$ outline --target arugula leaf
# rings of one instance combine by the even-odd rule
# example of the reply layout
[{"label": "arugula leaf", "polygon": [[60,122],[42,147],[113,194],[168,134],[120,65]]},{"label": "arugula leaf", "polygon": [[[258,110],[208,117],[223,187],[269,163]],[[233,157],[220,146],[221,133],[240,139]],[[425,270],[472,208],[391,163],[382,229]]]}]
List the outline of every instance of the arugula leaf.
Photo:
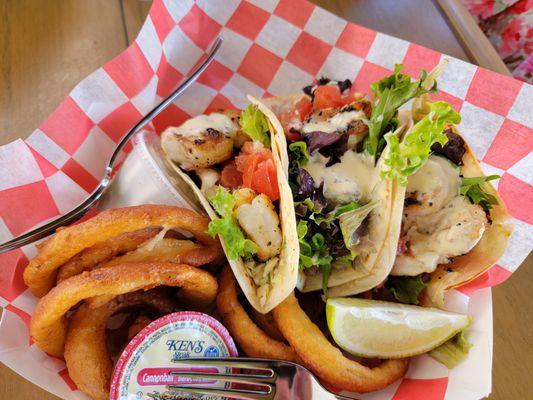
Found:
[{"label": "arugula leaf", "polygon": [[483,183],[496,179],[501,178],[497,175],[491,175],[489,176],[484,176],[468,178],[463,178],[461,183],[460,194],[469,198],[472,203],[481,205],[485,212],[488,212],[492,206],[498,204],[498,201],[496,197],[484,191],[482,187]]},{"label": "arugula leaf", "polygon": [[465,331],[463,330],[447,341],[443,344],[427,353],[431,357],[443,364],[450,369],[454,368],[458,364],[467,357],[469,351],[473,344],[468,341],[465,335]]},{"label": "arugula leaf", "polygon": [[428,74],[423,69],[419,80],[411,81],[411,77],[401,73],[403,65],[397,63],[393,74],[378,81],[370,85],[374,95],[374,99],[372,105],[372,113],[369,122],[369,133],[364,142],[363,147],[366,152],[377,157],[383,145],[382,136],[387,131],[389,126],[399,107],[414,98],[429,92],[436,92],[437,88],[436,82],[427,90],[424,84]]},{"label": "arugula leaf", "polygon": [[242,112],[239,122],[241,129],[253,140],[261,142],[266,148],[270,148],[270,142],[269,127],[267,118],[258,108],[251,104]]},{"label": "arugula leaf", "polygon": [[443,146],[449,139],[443,131],[447,123],[458,124],[461,119],[459,114],[454,110],[450,104],[443,102],[436,102],[434,103],[428,103],[430,111],[428,115],[416,123],[400,144],[399,139],[393,132],[386,133],[385,138],[390,147],[390,151],[384,162],[388,169],[381,172],[381,177],[385,179],[398,179],[402,185],[407,185],[407,177],[415,173],[418,169],[422,167],[427,160],[431,152],[431,146],[435,143],[439,143]]},{"label": "arugula leaf", "polygon": [[415,276],[389,276],[385,286],[399,302],[407,304],[413,304],[417,305],[419,303],[418,298],[421,292],[427,285],[423,281],[421,275]]},{"label": "arugula leaf", "polygon": [[207,233],[214,237],[218,234],[224,241],[228,254],[229,259],[234,260],[240,257],[247,259],[257,252],[257,246],[253,241],[246,239],[236,219],[233,215],[233,209],[235,202],[234,196],[226,189],[219,185],[217,191],[210,201],[220,218],[215,218],[209,223]]}]

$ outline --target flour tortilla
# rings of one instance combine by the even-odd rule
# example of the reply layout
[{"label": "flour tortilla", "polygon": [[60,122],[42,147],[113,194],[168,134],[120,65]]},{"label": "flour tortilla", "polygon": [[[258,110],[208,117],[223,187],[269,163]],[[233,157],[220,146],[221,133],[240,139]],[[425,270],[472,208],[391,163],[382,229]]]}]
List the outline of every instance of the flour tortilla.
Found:
[{"label": "flour tortilla", "polygon": [[[489,214],[492,223],[486,229],[477,245],[467,254],[454,258],[451,263],[439,265],[431,275],[431,279],[422,295],[422,305],[443,308],[445,292],[449,290],[470,282],[495,264],[504,253],[510,236],[513,230],[513,225],[509,222],[510,217],[504,204],[497,191],[490,183],[486,182],[483,186],[483,190],[492,195],[498,200],[498,204],[491,207]],[[476,177],[485,175],[471,149],[465,141],[466,151],[462,159],[461,174],[465,177]],[[452,126],[453,132],[461,136],[457,128]]]},{"label": "flour tortilla", "polygon": [[[279,263],[274,272],[273,282],[270,287],[265,300],[261,301],[257,291],[257,287],[247,272],[242,259],[227,260],[244,294],[251,305],[259,312],[266,313],[270,311],[285,299],[294,290],[298,277],[299,244],[297,234],[293,200],[287,177],[288,169],[283,167],[280,158],[280,153],[286,155],[286,142],[284,148],[281,140],[274,138],[284,136],[281,125],[273,113],[268,108],[255,98],[248,96],[249,100],[261,110],[267,118],[272,138],[272,151],[275,164],[280,195],[279,204],[279,211],[280,225],[283,239],[281,251],[279,255]],[[211,219],[218,217],[207,199],[193,180],[175,163],[171,162],[173,169],[182,179],[192,191]],[[221,244],[227,256],[227,250],[224,242],[221,238]],[[279,150],[283,148],[283,153]]]},{"label": "flour tortilla", "polygon": [[[355,269],[348,268],[338,271],[343,273],[344,282],[337,284],[332,284],[328,290],[327,297],[347,296],[362,293],[375,287],[385,281],[392,269],[396,255],[401,226],[402,214],[406,188],[395,181],[379,179],[374,190],[374,200],[380,201],[380,207],[375,209],[376,213],[370,215],[370,224],[374,226],[373,240],[377,245],[377,251],[370,257],[356,260]],[[412,127],[413,123],[409,111],[401,111],[398,116],[400,124],[395,134],[403,138]],[[389,150],[386,146],[378,162],[376,170],[380,171],[384,168],[383,164]],[[361,263],[366,267],[358,269],[363,272],[357,273],[358,267]]]}]

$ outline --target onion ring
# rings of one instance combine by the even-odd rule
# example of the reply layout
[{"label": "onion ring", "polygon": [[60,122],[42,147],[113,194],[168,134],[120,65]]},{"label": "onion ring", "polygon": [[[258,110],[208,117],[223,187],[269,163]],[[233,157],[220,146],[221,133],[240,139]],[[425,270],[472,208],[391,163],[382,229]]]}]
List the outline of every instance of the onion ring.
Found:
[{"label": "onion ring", "polygon": [[193,234],[199,242],[207,246],[218,248],[220,244],[218,239],[213,238],[206,233],[209,221],[207,217],[186,209],[171,206],[157,205],[145,205],[106,210],[86,221],[58,231],[55,235],[30,262],[24,272],[24,280],[33,294],[39,297],[44,296],[52,287],[55,281],[57,269],[75,255],[86,249],[123,233],[154,226],[183,229]]},{"label": "onion ring", "polygon": [[131,263],[118,265],[112,267],[83,272],[60,283],[38,302],[31,320],[30,327],[31,336],[39,348],[51,355],[61,357],[63,353],[67,324],[66,312],[82,300],[99,295],[118,295],[142,289],[147,289],[162,285],[181,287],[180,295],[184,296],[196,303],[209,304],[215,299],[218,285],[215,278],[206,271],[183,264],[163,263]]},{"label": "onion ring", "polygon": [[273,316],[281,332],[307,368],[313,372],[322,380],[332,386],[346,390],[362,393],[382,389],[403,376],[408,369],[408,359],[401,359],[387,360],[374,368],[368,368],[353,360],[346,358],[339,349],[332,345],[320,330],[308,317],[300,307],[295,296],[292,294],[273,310]]},{"label": "onion ring", "polygon": [[298,358],[292,348],[284,343],[270,337],[253,322],[244,309],[237,297],[236,281],[230,268],[227,265],[223,270],[219,278],[220,289],[216,299],[217,308],[227,328],[235,340],[248,356],[260,358],[267,358],[297,362]]},{"label": "onion ring", "polygon": [[127,338],[128,342],[132,340],[138,333],[152,322],[152,320],[146,316],[140,315],[134,320],[133,324],[129,326],[127,334]]},{"label": "onion ring", "polygon": [[269,336],[274,339],[285,343],[285,339],[276,324],[274,320],[271,312],[263,314],[256,310],[252,307],[250,307],[249,312],[250,317],[254,323]]},{"label": "onion ring", "polygon": [[162,229],[154,227],[131,232],[124,233],[88,248],[82,251],[60,267],[57,274],[57,282],[60,282],[72,276],[77,275],[85,270],[90,269],[99,264],[110,260],[118,255],[123,254],[136,249],[145,242],[156,235]]},{"label": "onion ring", "polygon": [[217,259],[222,253],[221,249],[214,248],[213,246],[205,246],[193,242],[189,240],[181,240],[164,238],[152,244],[152,246],[142,246],[122,256],[113,259],[105,263],[105,267],[130,262],[171,262],[175,263],[186,264],[197,267],[207,264]]},{"label": "onion ring", "polygon": [[[83,303],[74,313],[71,318],[65,343],[65,360],[70,376],[80,390],[95,400],[109,400],[109,388],[113,367],[113,363],[106,344],[106,329],[108,318],[112,315],[125,309],[141,306],[146,307],[159,316],[168,314],[174,311],[176,304],[172,299],[160,292],[151,290],[146,292],[136,292],[117,297],[101,307],[92,309]],[[148,319],[145,323],[152,320]]]},{"label": "onion ring", "polygon": [[[120,257],[115,258],[106,263],[89,268],[89,270],[100,268],[108,268],[119,264],[141,262],[169,262],[185,264],[198,267],[211,262],[217,259],[223,254],[220,248],[217,249],[200,245],[188,240],[167,239],[163,238],[151,243],[151,241],[135,250]],[[115,296],[103,295],[86,300],[92,308],[97,308],[111,300]]]}]

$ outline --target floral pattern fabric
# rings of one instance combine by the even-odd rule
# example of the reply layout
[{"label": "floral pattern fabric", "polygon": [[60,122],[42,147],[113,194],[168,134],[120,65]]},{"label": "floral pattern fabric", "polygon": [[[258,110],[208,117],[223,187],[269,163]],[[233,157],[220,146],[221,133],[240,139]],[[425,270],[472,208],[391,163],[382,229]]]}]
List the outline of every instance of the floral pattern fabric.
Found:
[{"label": "floral pattern fabric", "polygon": [[526,82],[533,83],[533,0],[462,0],[490,41],[497,50],[505,63],[512,72],[513,76]]}]

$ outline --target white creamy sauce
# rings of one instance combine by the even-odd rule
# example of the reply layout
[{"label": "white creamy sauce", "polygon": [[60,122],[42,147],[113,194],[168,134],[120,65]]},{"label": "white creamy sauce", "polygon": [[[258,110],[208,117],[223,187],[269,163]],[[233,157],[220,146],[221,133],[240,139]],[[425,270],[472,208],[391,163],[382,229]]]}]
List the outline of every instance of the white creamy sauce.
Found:
[{"label": "white creamy sauce", "polygon": [[232,121],[230,117],[220,113],[213,113],[208,115],[199,115],[188,120],[174,130],[174,134],[180,134],[187,137],[199,137],[204,135],[209,127],[229,137],[234,137],[237,131],[235,124]]},{"label": "white creamy sauce", "polygon": [[326,199],[336,204],[344,204],[353,201],[367,201],[375,181],[376,174],[373,157],[364,153],[358,153],[348,149],[340,159],[340,162],[328,167],[325,166],[329,159],[318,153],[310,158],[309,162],[304,168],[312,177],[317,188],[322,182],[324,183],[323,192]]},{"label": "white creamy sauce", "polygon": [[460,172],[447,159],[436,156],[430,156],[428,162],[418,171],[409,178],[407,189],[407,196],[415,197],[422,204],[409,206],[404,209],[403,228],[407,233],[409,244],[409,253],[397,256],[392,274],[413,276],[425,272],[433,272],[437,265],[447,263],[453,257],[468,253],[480,240],[485,230],[487,220],[484,211],[477,205],[471,204],[469,200],[458,193],[461,183]]},{"label": "white creamy sauce", "polygon": [[196,174],[197,174],[201,181],[201,192],[209,198],[209,194],[211,194],[215,190],[215,186],[217,182],[218,182],[220,178],[220,174],[215,170],[211,168],[205,168],[196,170]]},{"label": "white creamy sauce", "polygon": [[431,155],[423,166],[416,173],[409,177],[406,191],[408,197],[413,197],[417,200],[422,203],[422,208],[426,208],[426,211],[432,212],[441,208],[455,197],[459,195],[459,190],[461,185],[460,170],[445,158],[438,156]]},{"label": "white creamy sauce", "polygon": [[308,133],[316,131],[326,132],[324,133],[342,132],[347,130],[350,123],[361,120],[368,124],[368,121],[365,114],[362,110],[357,111],[353,110],[352,111],[340,112],[323,121],[319,121],[311,120],[305,123],[302,130],[304,133]]}]

